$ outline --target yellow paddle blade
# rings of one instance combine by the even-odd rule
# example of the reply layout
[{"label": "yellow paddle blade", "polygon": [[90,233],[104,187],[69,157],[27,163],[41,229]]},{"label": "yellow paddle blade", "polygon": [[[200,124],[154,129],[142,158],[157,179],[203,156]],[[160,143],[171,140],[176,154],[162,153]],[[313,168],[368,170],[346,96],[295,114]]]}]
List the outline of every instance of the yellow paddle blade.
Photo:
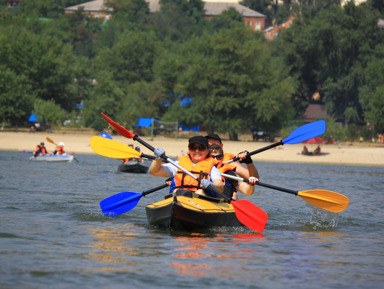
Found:
[{"label": "yellow paddle blade", "polygon": [[140,157],[141,153],[121,143],[114,140],[109,139],[98,136],[93,136],[90,141],[91,148],[95,151],[94,152],[100,155],[111,158],[122,159],[136,157]]},{"label": "yellow paddle blade", "polygon": [[349,199],[345,196],[341,194],[334,192],[326,190],[310,190],[306,191],[298,192],[298,195],[306,201],[311,204],[318,207],[328,211],[337,213],[342,211],[346,209],[349,203]]},{"label": "yellow paddle blade", "polygon": [[57,145],[55,143],[51,138],[47,137],[46,136],[46,140],[51,143]]}]

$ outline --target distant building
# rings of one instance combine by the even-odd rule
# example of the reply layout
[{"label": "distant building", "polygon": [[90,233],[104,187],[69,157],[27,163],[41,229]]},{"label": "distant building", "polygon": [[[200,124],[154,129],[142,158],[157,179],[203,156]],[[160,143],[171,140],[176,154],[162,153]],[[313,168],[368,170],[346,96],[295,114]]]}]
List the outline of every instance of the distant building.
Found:
[{"label": "distant building", "polygon": [[384,20],[382,19],[378,19],[378,24],[377,24],[379,29],[383,30],[384,28]]},{"label": "distant building", "polygon": [[[265,15],[239,4],[234,1],[222,1],[213,2],[209,1],[204,1],[205,5],[205,19],[211,19],[214,17],[218,17],[226,10],[230,8],[234,8],[243,18],[245,24],[255,31],[263,31],[265,26]],[[108,20],[112,11],[104,6],[104,0],[97,0],[93,1],[87,2],[81,4],[65,8],[65,13],[72,13],[76,11],[82,6],[84,12],[95,18],[104,18]],[[160,11],[160,7],[159,0],[146,0],[149,5],[149,12],[154,13]]]},{"label": "distant building", "polygon": [[322,119],[322,120],[326,120],[330,118],[330,116],[326,113],[325,108],[325,106],[320,104],[310,104],[306,109],[303,115],[302,116],[303,121],[307,123]]},{"label": "distant building", "polygon": [[292,24],[296,16],[292,15],[287,21],[279,25],[273,26],[271,26],[267,28],[263,31],[266,39],[271,41],[277,38],[278,37],[281,30],[289,28]]}]

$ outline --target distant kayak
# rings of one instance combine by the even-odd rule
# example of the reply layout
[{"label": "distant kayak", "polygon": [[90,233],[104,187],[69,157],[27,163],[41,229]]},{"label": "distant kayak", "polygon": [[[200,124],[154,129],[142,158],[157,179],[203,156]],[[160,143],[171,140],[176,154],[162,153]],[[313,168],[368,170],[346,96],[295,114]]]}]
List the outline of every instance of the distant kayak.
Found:
[{"label": "distant kayak", "polygon": [[29,159],[33,161],[39,161],[56,162],[73,162],[71,161],[75,158],[74,157],[73,155],[62,154],[64,155],[40,155],[36,157],[32,156]]},{"label": "distant kayak", "polygon": [[133,160],[129,160],[127,163],[119,165],[118,167],[118,171],[120,172],[131,173],[140,173],[144,174],[147,173],[148,170],[151,163],[152,162],[148,160],[140,161],[137,159],[131,159]]}]

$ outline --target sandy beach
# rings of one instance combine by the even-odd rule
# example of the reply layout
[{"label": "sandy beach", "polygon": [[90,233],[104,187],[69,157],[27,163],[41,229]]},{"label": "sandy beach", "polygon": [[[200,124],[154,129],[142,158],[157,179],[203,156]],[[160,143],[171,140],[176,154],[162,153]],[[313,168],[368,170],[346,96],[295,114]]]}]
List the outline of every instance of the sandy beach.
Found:
[{"label": "sandy beach", "polygon": [[[347,165],[376,166],[384,166],[384,145],[365,143],[340,143],[336,144],[325,144],[321,145],[321,155],[300,155],[304,144],[289,144],[265,151],[252,157],[255,162],[261,161],[270,162],[282,162],[303,163],[324,164]],[[54,151],[55,145],[47,141],[45,137],[48,137],[56,143],[65,142],[65,150],[69,153],[76,153],[95,154],[90,146],[90,141],[92,134],[57,133],[37,132],[33,133],[23,132],[0,132],[0,150],[19,151],[33,151],[37,144],[43,141],[49,151]],[[187,139],[183,138],[178,139],[161,137],[156,137],[152,140],[148,137],[140,137],[154,147],[162,147],[166,152],[168,156],[175,159],[181,154],[187,152]],[[272,144],[267,142],[237,141],[233,141],[223,140],[225,152],[237,153],[244,150],[253,151]],[[125,144],[131,144],[140,146],[143,153],[150,154],[153,153],[137,142],[120,136],[113,136],[113,139]],[[309,151],[313,151],[317,145],[307,144]]]}]

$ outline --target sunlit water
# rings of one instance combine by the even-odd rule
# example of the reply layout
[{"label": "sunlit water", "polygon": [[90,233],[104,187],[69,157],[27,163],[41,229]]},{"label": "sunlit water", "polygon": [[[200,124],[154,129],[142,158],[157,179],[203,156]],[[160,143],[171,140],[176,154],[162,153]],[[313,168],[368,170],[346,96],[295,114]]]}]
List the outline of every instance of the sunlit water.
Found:
[{"label": "sunlit water", "polygon": [[173,232],[152,227],[147,224],[145,206],[162,199],[167,190],[158,191],[141,198],[137,206],[125,214],[115,217],[104,217],[98,203],[105,198],[122,191],[142,192],[162,184],[164,180],[148,175],[117,173],[119,161],[95,155],[75,155],[80,163],[41,163],[29,161],[27,153],[0,151],[0,157],[0,277],[0,288],[382,288],[384,267],[384,212],[384,168],[270,163],[256,163],[264,183],[301,191],[313,189],[331,190],[346,195],[350,200],[349,208],[339,214],[329,213],[315,208],[299,197],[266,188],[257,187],[257,193],[247,198],[267,212],[270,218],[263,234],[256,234],[246,228],[215,228],[206,231],[188,232]]}]

